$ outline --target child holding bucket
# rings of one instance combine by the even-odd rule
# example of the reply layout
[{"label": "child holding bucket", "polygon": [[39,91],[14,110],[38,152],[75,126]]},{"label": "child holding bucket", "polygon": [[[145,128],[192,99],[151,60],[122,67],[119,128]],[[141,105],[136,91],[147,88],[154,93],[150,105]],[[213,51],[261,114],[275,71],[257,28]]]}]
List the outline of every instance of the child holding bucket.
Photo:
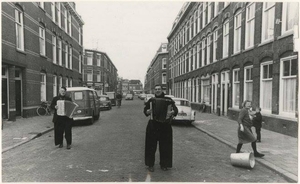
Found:
[{"label": "child holding bucket", "polygon": [[256,107],[256,111],[255,116],[254,116],[252,121],[253,123],[253,125],[255,128],[257,136],[257,142],[261,142],[261,133],[262,121],[262,117],[261,112],[260,114],[261,109],[260,107]]},{"label": "child holding bucket", "polygon": [[242,147],[243,144],[252,142],[251,143],[251,145],[254,152],[254,156],[257,157],[262,157],[265,155],[260,153],[259,153],[256,148],[256,139],[253,134],[251,128],[252,124],[253,125],[252,121],[254,114],[254,113],[250,111],[251,105],[251,101],[247,100],[246,99],[243,103],[243,110],[242,108],[239,114],[238,121],[239,126],[238,129],[238,134],[239,142],[237,146],[236,153],[240,153],[240,151]]}]

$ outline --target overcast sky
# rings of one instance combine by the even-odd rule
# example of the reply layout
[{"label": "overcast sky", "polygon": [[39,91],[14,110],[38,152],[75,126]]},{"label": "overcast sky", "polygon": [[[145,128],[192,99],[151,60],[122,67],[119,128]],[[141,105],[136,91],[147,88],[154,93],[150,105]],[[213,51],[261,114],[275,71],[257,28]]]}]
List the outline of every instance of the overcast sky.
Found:
[{"label": "overcast sky", "polygon": [[118,75],[126,79],[139,79],[144,85],[144,80],[147,68],[154,57],[161,43],[166,43],[174,21],[181,8],[184,3],[183,1],[113,1],[92,1],[88,2],[82,1],[76,1],[76,10],[82,18],[85,23],[83,27],[83,44],[85,49],[97,49],[106,53],[114,64],[118,71]]}]

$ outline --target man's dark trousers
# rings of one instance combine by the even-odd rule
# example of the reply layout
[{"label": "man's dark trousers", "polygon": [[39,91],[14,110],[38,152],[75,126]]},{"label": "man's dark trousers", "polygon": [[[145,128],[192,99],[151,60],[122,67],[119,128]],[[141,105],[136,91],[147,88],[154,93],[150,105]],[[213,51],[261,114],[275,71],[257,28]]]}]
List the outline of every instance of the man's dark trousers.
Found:
[{"label": "man's dark trousers", "polygon": [[145,164],[150,167],[154,166],[155,158],[155,154],[157,147],[157,143],[159,142],[160,164],[163,167],[167,167],[171,168],[172,166],[172,160],[173,140],[172,129],[171,124],[167,123],[161,123],[154,120],[149,120],[146,130],[146,137],[145,158]]}]

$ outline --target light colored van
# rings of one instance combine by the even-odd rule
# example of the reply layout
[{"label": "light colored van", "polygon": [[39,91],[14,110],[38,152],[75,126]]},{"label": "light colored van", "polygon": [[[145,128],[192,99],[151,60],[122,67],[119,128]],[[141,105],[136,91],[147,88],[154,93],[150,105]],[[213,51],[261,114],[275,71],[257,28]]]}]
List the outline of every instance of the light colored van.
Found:
[{"label": "light colored van", "polygon": [[97,94],[96,90],[90,88],[84,87],[68,87],[67,90],[66,95],[67,95],[72,98],[72,101],[79,105],[76,109],[73,115],[73,119],[74,121],[85,120],[90,124],[94,124],[94,120],[98,120],[100,116],[100,101]]}]

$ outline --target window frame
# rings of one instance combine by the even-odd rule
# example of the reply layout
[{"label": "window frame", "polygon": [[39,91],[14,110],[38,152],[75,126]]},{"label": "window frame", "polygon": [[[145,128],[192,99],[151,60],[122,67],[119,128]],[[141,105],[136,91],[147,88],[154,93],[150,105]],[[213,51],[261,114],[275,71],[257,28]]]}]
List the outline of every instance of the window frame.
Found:
[{"label": "window frame", "polygon": [[260,64],[260,103],[261,111],[265,113],[271,114],[272,108],[272,87],[271,88],[271,94],[267,93],[269,94],[267,95],[271,97],[270,101],[271,101],[270,109],[266,109],[263,105],[264,97],[263,99],[264,89],[263,82],[266,81],[271,81],[273,87],[273,77],[269,77],[266,79],[264,79],[264,66],[271,65],[272,65],[273,68],[273,61],[267,61]]},{"label": "window frame", "polygon": [[46,38],[45,33],[46,33],[45,28],[43,25],[40,25],[39,28],[39,41],[40,51],[40,55],[45,56],[46,56],[46,40],[45,36]]},{"label": "window frame", "polygon": [[[243,95],[244,101],[246,100],[248,100],[252,101],[253,99],[253,65],[248,66],[244,67],[244,97]],[[252,99],[246,99],[246,94],[248,90],[246,84],[247,83],[252,83],[252,88],[251,95]],[[247,75],[246,77],[247,73],[247,70],[250,69],[251,69],[250,76],[251,74],[251,80],[247,80]]]},{"label": "window frame", "polygon": [[54,35],[52,35],[52,55],[53,63],[56,64],[57,64],[57,37]]},{"label": "window frame", "polygon": [[[256,3],[254,2],[250,3],[246,6],[246,14],[245,37],[245,49],[246,49],[250,48],[254,46],[254,39],[255,21],[255,12]],[[253,16],[251,17],[249,17],[249,12],[251,15],[251,11],[253,11]],[[252,7],[253,6],[255,7]]]},{"label": "window frame", "polygon": [[[266,4],[272,2],[263,2],[262,20],[262,24],[261,41],[262,43],[267,42],[274,39],[275,27],[275,7],[276,3],[274,1],[274,4],[272,6],[266,7]],[[269,28],[268,21],[270,19],[269,16],[273,16],[271,17],[271,21],[273,21],[273,35],[271,36],[269,36],[269,32],[268,35],[266,38],[264,34],[269,31],[267,29]],[[273,15],[269,15],[273,12],[269,12],[274,10]]]},{"label": "window frame", "polygon": [[[226,19],[223,24],[223,50],[222,54],[223,58],[225,58],[229,56],[229,19]],[[225,41],[226,39],[226,43],[225,45]]]},{"label": "window frame", "polygon": [[[288,24],[286,20],[287,19],[287,15],[290,15],[294,13],[289,12],[287,9],[289,4],[292,3],[296,4],[298,5],[294,7],[298,7],[299,7],[299,3],[297,2],[283,2],[282,5],[282,24],[281,31],[282,35],[293,33],[293,29],[294,29],[293,27],[287,30],[286,28]],[[293,18],[297,17],[298,19],[299,11],[297,11],[298,15],[296,14],[297,15]],[[297,19],[293,21],[296,21],[294,22],[299,22],[299,20],[297,21]],[[295,6],[291,6],[293,7]]]},{"label": "window frame", "polygon": [[16,48],[19,50],[24,51],[25,44],[24,39],[24,13],[20,8],[16,7],[15,10],[15,21],[16,37]]},{"label": "window frame", "polygon": [[[238,101],[240,101],[241,93],[240,78],[240,68],[235,68],[237,69],[233,69],[232,74],[232,85],[233,83],[232,88],[232,107],[235,108],[239,108],[239,103],[241,102],[238,102],[238,104],[235,104],[235,102],[237,99],[236,89],[238,85],[239,91],[239,97]],[[236,78],[235,72],[238,72],[238,77]]]},{"label": "window frame", "polygon": [[240,10],[238,10],[234,16],[234,42],[233,47],[234,45],[234,54],[239,53],[241,50],[241,39],[242,31],[241,33],[242,25],[242,11]]},{"label": "window frame", "polygon": [[46,86],[47,82],[46,73],[40,73],[41,78],[40,85],[40,94],[41,92],[40,97],[41,101],[46,101],[46,96],[47,98],[46,93]]}]

